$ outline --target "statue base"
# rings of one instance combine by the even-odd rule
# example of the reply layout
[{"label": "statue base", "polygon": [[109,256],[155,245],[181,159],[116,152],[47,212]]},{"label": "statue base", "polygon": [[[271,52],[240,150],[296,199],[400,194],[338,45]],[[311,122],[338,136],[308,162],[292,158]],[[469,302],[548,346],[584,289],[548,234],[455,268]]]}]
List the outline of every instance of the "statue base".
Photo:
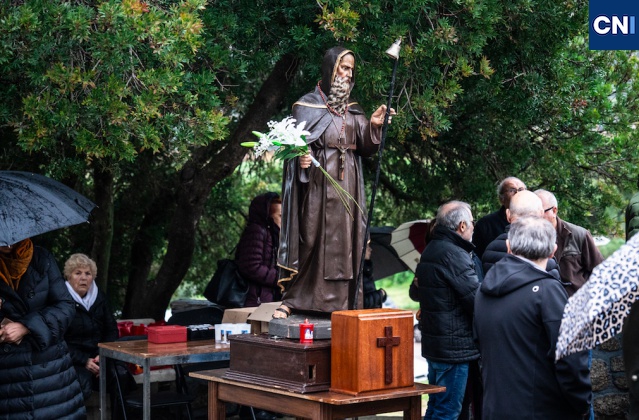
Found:
[{"label": "statue base", "polygon": [[323,317],[315,315],[293,314],[287,318],[273,319],[269,321],[268,331],[270,336],[281,338],[286,338],[295,340],[299,340],[300,336],[300,330],[299,325],[307,320],[310,323],[314,325],[313,336],[314,340],[329,340],[331,337],[331,324],[330,313]]}]

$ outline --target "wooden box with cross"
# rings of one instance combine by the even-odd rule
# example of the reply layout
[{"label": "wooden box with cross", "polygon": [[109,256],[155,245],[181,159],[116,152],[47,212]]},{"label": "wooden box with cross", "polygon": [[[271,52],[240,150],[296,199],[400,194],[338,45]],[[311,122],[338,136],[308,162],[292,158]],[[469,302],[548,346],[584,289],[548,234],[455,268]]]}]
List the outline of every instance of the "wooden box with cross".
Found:
[{"label": "wooden box with cross", "polygon": [[413,315],[411,311],[392,309],[369,309],[365,310],[333,311],[331,319],[331,391],[355,395],[371,391],[384,390],[414,386],[413,354],[414,350],[413,337]]}]

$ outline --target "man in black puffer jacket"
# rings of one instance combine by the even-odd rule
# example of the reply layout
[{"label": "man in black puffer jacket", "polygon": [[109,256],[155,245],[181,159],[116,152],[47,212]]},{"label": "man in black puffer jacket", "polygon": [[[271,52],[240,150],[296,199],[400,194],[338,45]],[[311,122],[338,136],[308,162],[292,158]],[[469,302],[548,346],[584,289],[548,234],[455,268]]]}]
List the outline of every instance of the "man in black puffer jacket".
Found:
[{"label": "man in black puffer jacket", "polygon": [[[506,210],[507,218],[510,224],[522,217],[532,216],[535,217],[543,217],[544,212],[541,199],[535,193],[528,191],[522,191],[511,198],[509,209]],[[508,251],[506,242],[510,225],[505,227],[505,232],[500,235],[488,245],[482,257],[484,276],[492,266],[508,254]],[[554,276],[559,277],[559,268],[557,262],[554,258],[549,258],[547,264],[546,270]],[[565,287],[571,286],[568,282]]]},{"label": "man in black puffer jacket", "polygon": [[421,257],[416,272],[421,313],[420,324],[422,332],[422,356],[428,360],[428,383],[447,387],[445,393],[431,394],[424,420],[436,418],[457,419],[460,413],[468,376],[469,362],[479,359],[479,352],[472,338],[472,323],[475,294],[479,284],[471,253],[475,246],[470,242],[473,232],[473,217],[469,204],[458,201],[452,201],[443,205],[438,209],[436,226],[431,239]]}]

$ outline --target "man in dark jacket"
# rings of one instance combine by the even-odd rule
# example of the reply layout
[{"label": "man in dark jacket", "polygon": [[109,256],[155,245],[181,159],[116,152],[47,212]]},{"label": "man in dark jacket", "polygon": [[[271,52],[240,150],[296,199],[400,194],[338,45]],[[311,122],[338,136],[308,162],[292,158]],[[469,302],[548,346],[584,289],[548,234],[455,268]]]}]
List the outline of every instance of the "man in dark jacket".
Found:
[{"label": "man in dark jacket", "polygon": [[501,205],[500,209],[481,218],[477,222],[472,240],[475,247],[475,252],[478,256],[481,259],[486,248],[491,241],[504,232],[505,228],[509,223],[506,216],[506,211],[509,207],[510,201],[518,192],[526,190],[525,184],[519,179],[515,177],[508,177],[501,181],[497,189],[499,201]]},{"label": "man in dark jacket", "polygon": [[422,333],[422,356],[428,360],[428,383],[446,386],[446,392],[437,394],[431,394],[424,419],[457,419],[460,413],[468,376],[469,362],[479,359],[479,352],[472,338],[472,319],[475,293],[479,284],[471,254],[474,247],[470,241],[473,233],[473,217],[469,204],[458,201],[452,201],[441,206],[438,210],[435,230],[421,257],[416,272],[421,313],[420,322]]},{"label": "man in dark jacket", "polygon": [[[506,216],[509,223],[512,223],[520,217],[530,216],[543,217],[543,209],[541,200],[535,193],[528,191],[523,191],[513,196],[510,202],[509,207],[506,211]],[[506,243],[509,226],[508,224],[504,231],[491,242],[487,246],[482,256],[483,271],[485,275],[491,267],[508,253]]]},{"label": "man in dark jacket", "polygon": [[508,246],[513,255],[507,255],[488,272],[476,295],[474,329],[482,359],[482,374],[484,387],[483,420],[521,419],[558,420],[582,419],[587,414],[592,396],[588,365],[588,352],[583,352],[560,359],[555,365],[554,354],[564,307],[568,297],[560,281],[545,270],[547,261],[554,254],[556,234],[551,224],[542,218],[524,217],[511,224],[508,236]]},{"label": "man in dark jacket", "polygon": [[558,262],[561,279],[564,283],[572,283],[567,288],[569,297],[573,294],[587,281],[594,268],[603,261],[603,256],[597,247],[591,233],[586,229],[558,218],[558,203],[555,195],[546,190],[540,189],[535,191],[542,201],[544,212],[544,218],[550,222],[556,230],[557,244],[557,249],[555,253],[555,258]]}]

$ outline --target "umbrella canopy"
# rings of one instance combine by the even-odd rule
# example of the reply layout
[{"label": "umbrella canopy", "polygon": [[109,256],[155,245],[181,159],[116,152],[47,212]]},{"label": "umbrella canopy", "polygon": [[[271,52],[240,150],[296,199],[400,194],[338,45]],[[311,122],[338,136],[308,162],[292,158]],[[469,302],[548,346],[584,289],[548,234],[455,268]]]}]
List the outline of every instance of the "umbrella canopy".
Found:
[{"label": "umbrella canopy", "polygon": [[624,245],[594,269],[589,279],[574,295],[570,297],[565,307],[558,338],[556,353],[556,359],[584,350],[593,348],[611,338],[622,330],[624,320],[629,313],[632,305],[639,297],[639,235],[635,235]]},{"label": "umbrella canopy", "polygon": [[384,226],[382,227],[370,227],[370,234],[371,260],[373,264],[373,273],[375,280],[377,280],[391,276],[399,272],[410,270],[399,257],[394,248],[390,245],[391,237],[394,227],[390,226]]},{"label": "umbrella canopy", "polygon": [[86,221],[95,204],[80,194],[59,182],[44,176],[27,172],[11,171],[0,171],[0,246],[12,245],[24,239],[54,230],[78,224]]},{"label": "umbrella canopy", "polygon": [[391,245],[396,251],[400,258],[408,267],[411,271],[415,272],[417,264],[426,245],[426,236],[432,226],[430,220],[415,220],[404,223],[392,232]]}]

